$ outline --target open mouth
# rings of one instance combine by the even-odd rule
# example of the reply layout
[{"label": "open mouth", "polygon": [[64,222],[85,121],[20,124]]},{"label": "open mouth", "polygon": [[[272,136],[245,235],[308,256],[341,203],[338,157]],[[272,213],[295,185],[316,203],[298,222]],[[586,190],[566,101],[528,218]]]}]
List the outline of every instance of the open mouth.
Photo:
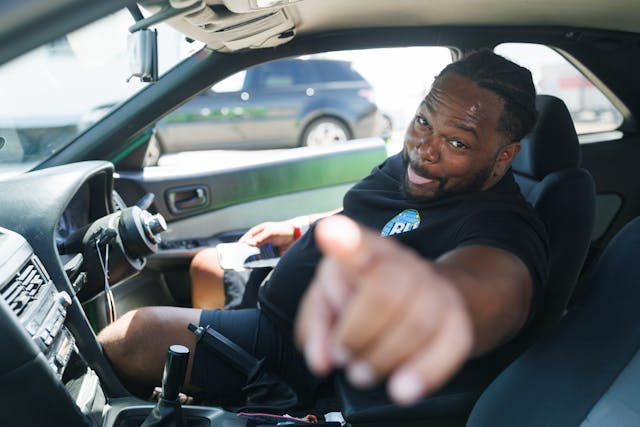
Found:
[{"label": "open mouth", "polygon": [[410,183],[414,184],[415,185],[424,185],[436,182],[438,182],[437,180],[433,179],[429,179],[424,177],[420,175],[412,168],[410,164],[407,167],[407,177]]}]

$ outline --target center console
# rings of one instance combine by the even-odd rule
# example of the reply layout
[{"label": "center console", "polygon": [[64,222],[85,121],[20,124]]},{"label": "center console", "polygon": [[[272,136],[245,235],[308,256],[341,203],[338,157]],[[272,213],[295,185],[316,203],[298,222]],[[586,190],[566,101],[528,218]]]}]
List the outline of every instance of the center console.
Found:
[{"label": "center console", "polygon": [[[84,360],[73,334],[72,319],[67,311],[78,302],[65,291],[60,291],[54,282],[28,242],[19,234],[0,227],[0,336],[2,340],[0,355],[0,387],[2,394],[0,401],[0,425],[5,426],[48,425],[81,426],[140,426],[154,409],[154,404],[131,396],[109,397],[103,389],[99,376]],[[185,426],[245,426],[245,421],[234,414],[218,408],[183,406]]]},{"label": "center console", "polygon": [[27,333],[33,344],[39,348],[56,377],[61,378],[65,368],[70,359],[75,343],[74,338],[64,325],[66,309],[71,303],[71,297],[64,291],[58,292],[42,264],[29,245],[21,236],[8,230],[0,229],[0,283],[0,294],[5,304],[2,305],[4,317],[8,317],[6,312],[10,311]]}]

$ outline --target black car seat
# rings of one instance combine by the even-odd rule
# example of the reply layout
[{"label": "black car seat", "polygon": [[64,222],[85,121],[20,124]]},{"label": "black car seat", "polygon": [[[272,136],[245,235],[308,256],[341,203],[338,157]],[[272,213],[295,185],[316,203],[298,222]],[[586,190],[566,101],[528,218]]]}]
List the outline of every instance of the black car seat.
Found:
[{"label": "black car seat", "polygon": [[492,426],[623,426],[640,425],[640,308],[640,263],[637,258],[640,253],[640,218],[636,218],[622,229],[612,240],[601,256],[593,273],[588,280],[589,290],[564,319],[560,326],[533,346],[501,373],[479,399],[468,422],[469,427]]},{"label": "black car seat", "polygon": [[579,142],[569,113],[563,101],[553,96],[537,95],[536,102],[539,116],[534,129],[521,142],[522,148],[512,165],[518,183],[524,196],[534,207],[546,225],[550,240],[550,253],[549,273],[541,306],[534,320],[516,340],[483,358],[471,362],[445,388],[414,406],[401,408],[388,401],[385,390],[361,391],[351,388],[343,377],[336,378],[336,389],[345,419],[354,426],[367,425],[418,425],[422,422],[434,422],[438,425],[462,425],[474,403],[484,388],[496,375],[505,366],[560,319],[579,275],[588,250],[595,216],[595,187],[591,175],[585,170],[579,168],[580,158]]},{"label": "black car seat", "polygon": [[589,172],[580,168],[580,152],[578,139],[569,111],[561,99],[547,95],[537,95],[536,100],[538,119],[532,132],[521,141],[522,148],[512,165],[516,179],[524,196],[534,207],[547,227],[550,246],[549,272],[541,308],[536,314],[535,321],[527,332],[530,341],[543,333],[560,320],[573,291],[587,254],[595,218],[595,185]]}]

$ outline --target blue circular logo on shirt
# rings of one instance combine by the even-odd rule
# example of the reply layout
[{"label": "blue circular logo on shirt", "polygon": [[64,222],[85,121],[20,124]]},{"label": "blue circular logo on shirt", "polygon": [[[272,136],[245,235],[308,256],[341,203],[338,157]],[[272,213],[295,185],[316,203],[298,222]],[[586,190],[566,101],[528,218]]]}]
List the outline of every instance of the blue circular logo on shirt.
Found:
[{"label": "blue circular logo on shirt", "polygon": [[418,212],[413,209],[403,211],[391,219],[382,229],[381,236],[389,236],[415,230],[420,224],[420,216]]}]

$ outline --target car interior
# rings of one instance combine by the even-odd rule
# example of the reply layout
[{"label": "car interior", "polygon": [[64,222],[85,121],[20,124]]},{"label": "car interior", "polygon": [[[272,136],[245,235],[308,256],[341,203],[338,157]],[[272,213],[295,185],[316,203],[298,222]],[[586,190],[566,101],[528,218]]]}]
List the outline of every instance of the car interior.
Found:
[{"label": "car interior", "polygon": [[640,221],[635,219],[622,229],[609,244],[599,260],[587,285],[591,292],[563,320],[560,326],[521,356],[498,376],[477,402],[469,419],[469,426],[508,425],[631,425],[638,423],[637,380],[637,312],[636,308],[638,272],[634,258],[640,243],[638,228]]},{"label": "car interior", "polygon": [[[152,54],[150,66],[133,75],[148,80],[134,96],[120,101],[103,117],[28,165],[26,148],[16,156],[21,134],[5,129],[3,113],[13,106],[0,107],[0,329],[3,340],[0,356],[0,424],[10,426],[141,426],[160,402],[133,393],[124,386],[96,339],[97,332],[130,309],[153,305],[191,307],[189,264],[196,251],[236,239],[255,224],[339,208],[345,192],[388,156],[388,143],[377,135],[332,145],[226,154],[223,163],[214,161],[223,154],[215,150],[194,152],[186,161],[162,162],[154,152],[154,124],[213,85],[246,68],[274,60],[328,52],[426,46],[447,47],[453,61],[477,49],[495,49],[506,42],[548,46],[575,68],[586,83],[564,80],[564,87],[597,88],[620,114],[620,122],[606,131],[577,131],[574,103],[585,101],[539,91],[536,101],[538,120],[512,166],[522,193],[543,219],[550,236],[549,277],[544,290],[544,304],[527,328],[513,341],[469,363],[446,386],[409,407],[391,403],[383,386],[369,390],[355,389],[340,373],[320,392],[312,406],[286,408],[272,415],[318,416],[318,425],[377,426],[452,425],[633,425],[639,422],[637,296],[640,273],[634,258],[640,249],[640,171],[635,161],[640,157],[640,11],[631,0],[584,0],[527,2],[458,0],[443,2],[336,0],[156,0],[93,2],[78,0],[27,1],[0,5],[0,64],[11,65],[28,52],[117,11],[126,10],[133,22],[127,32],[143,34],[161,23],[179,31],[182,39],[202,46],[159,76]],[[270,425],[284,420],[238,416],[238,408],[219,407],[196,401],[178,405],[186,424],[160,416],[155,425],[221,426]],[[283,422],[303,424],[309,421],[287,419]],[[23,90],[37,90],[34,81]]]}]

